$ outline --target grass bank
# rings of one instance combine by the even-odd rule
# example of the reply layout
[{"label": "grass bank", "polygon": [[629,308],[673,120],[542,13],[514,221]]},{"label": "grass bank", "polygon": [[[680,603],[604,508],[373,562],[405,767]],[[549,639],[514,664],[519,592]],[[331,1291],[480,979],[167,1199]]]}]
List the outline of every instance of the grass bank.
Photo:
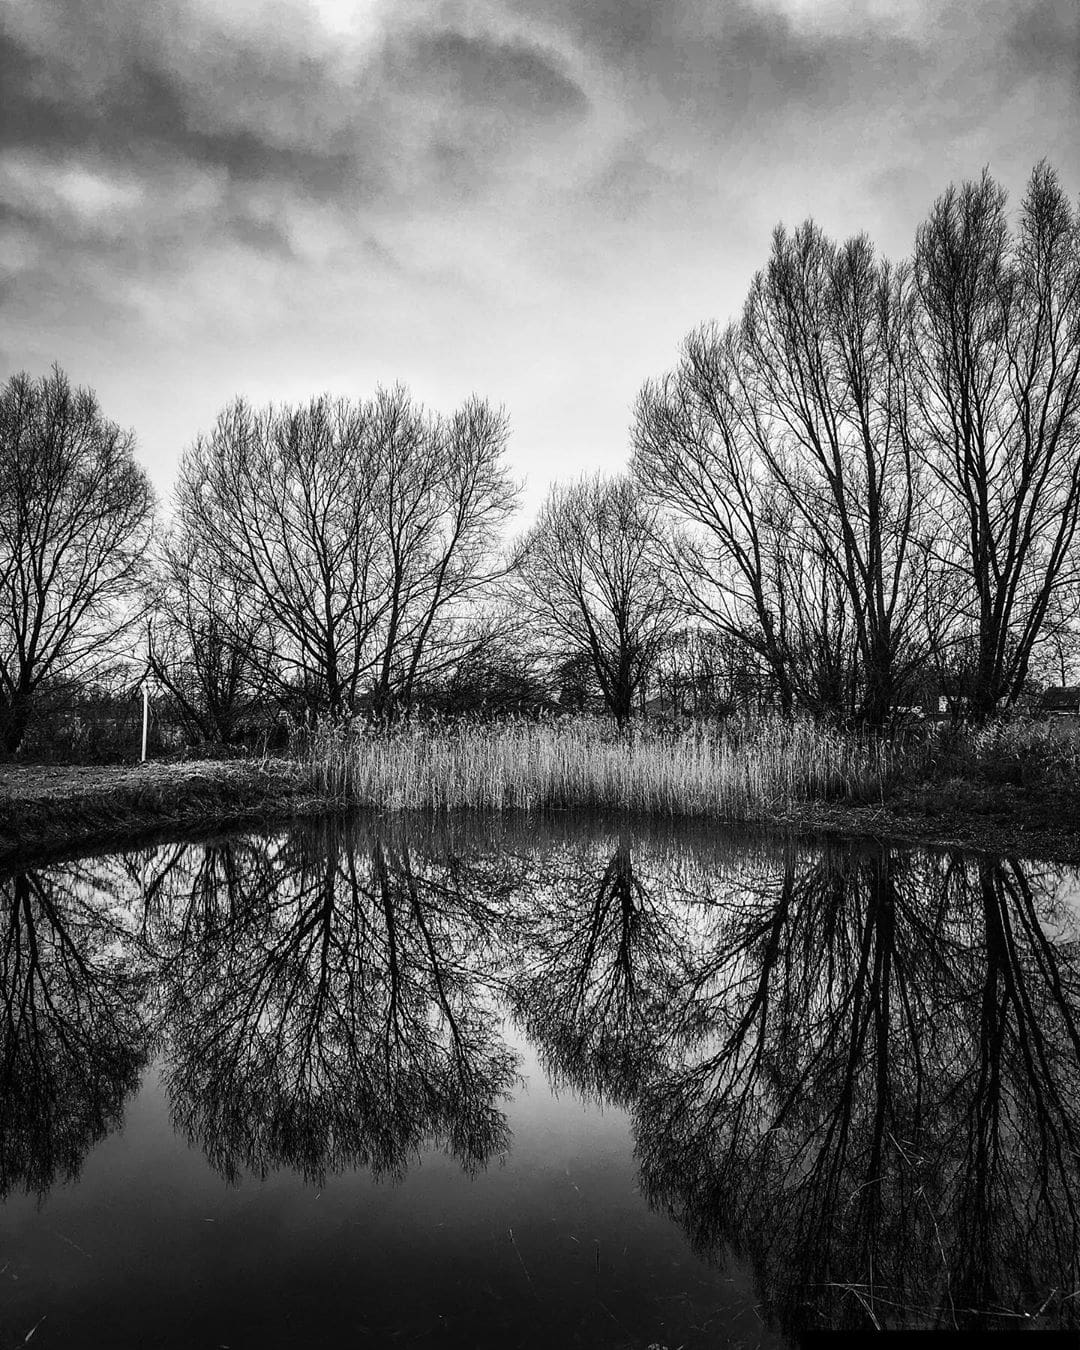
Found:
[{"label": "grass bank", "polygon": [[323,810],[325,804],[313,798],[296,764],[288,761],[236,761],[97,766],[0,765],[0,856],[27,851],[51,851],[71,847],[105,846],[159,830],[211,828]]}]

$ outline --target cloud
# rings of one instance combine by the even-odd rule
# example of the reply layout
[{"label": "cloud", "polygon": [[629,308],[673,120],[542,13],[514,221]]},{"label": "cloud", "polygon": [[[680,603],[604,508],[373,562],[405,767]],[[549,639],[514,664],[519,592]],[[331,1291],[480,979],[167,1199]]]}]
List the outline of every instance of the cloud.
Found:
[{"label": "cloud", "polygon": [[[407,161],[434,162],[455,146],[505,152],[543,126],[584,116],[589,99],[555,58],[525,41],[446,30],[407,29],[385,33],[370,47],[332,46],[317,29],[302,25],[223,32],[181,7],[169,23],[150,24],[158,9],[115,0],[96,6],[71,7],[44,0],[37,17],[4,33],[0,58],[9,111],[0,130],[0,145],[62,156],[76,151],[136,166],[150,177],[176,161],[224,171],[233,185],[280,182],[316,200],[361,203],[392,197],[414,181]],[[453,166],[460,172],[475,171],[477,162],[463,151]]]},{"label": "cloud", "polygon": [[[666,103],[672,112],[695,123],[711,125],[740,103],[751,101],[756,112],[774,112],[785,106],[831,106],[846,103],[854,92],[874,81],[880,95],[880,80],[898,83],[924,52],[919,33],[881,17],[858,24],[834,21],[851,13],[851,6],[792,3],[753,3],[743,0],[721,5],[678,3],[674,0],[568,0],[540,0],[554,24],[571,28],[578,42],[648,86],[655,106]],[[532,0],[515,0],[517,8],[537,12]]]},{"label": "cloud", "polygon": [[540,123],[583,116],[590,106],[586,93],[561,66],[556,56],[522,40],[498,39],[486,34],[470,35],[451,29],[433,32],[413,32],[389,64],[413,87],[424,87],[467,109],[495,110],[502,116]]},{"label": "cloud", "polygon": [[97,170],[78,160],[54,163],[23,152],[0,155],[0,200],[25,221],[43,213],[54,223],[64,221],[70,233],[114,237],[124,232],[127,222],[144,205],[145,189],[137,179],[119,177],[108,170]]},{"label": "cloud", "polygon": [[322,52],[296,53],[279,43],[264,48],[260,33],[226,46],[217,33],[192,31],[180,20],[175,31],[147,29],[146,13],[130,5],[70,7],[60,15],[45,1],[55,21],[6,33],[0,70],[4,75],[10,110],[0,129],[0,145],[27,147],[43,153],[64,154],[76,150],[118,160],[150,173],[178,160],[208,168],[221,167],[236,181],[285,180],[317,196],[335,191],[358,164],[350,119],[326,115],[337,97],[339,73]]},{"label": "cloud", "polygon": [[536,449],[544,473],[620,462],[628,405],[641,378],[669,364],[681,335],[702,318],[734,314],[776,222],[815,217],[834,234],[866,230],[890,254],[907,251],[917,220],[948,181],[990,166],[1016,192],[1034,161],[1047,154],[1074,188],[1080,166],[1075,0],[654,0],[242,0],[175,0],[165,7],[139,0],[8,0],[0,19],[0,266],[3,270],[4,358],[11,364],[71,359],[74,377],[102,383],[168,461],[222,399],[241,387],[270,394],[404,377],[432,400],[484,389],[513,402],[523,446]]},{"label": "cloud", "polygon": [[1004,64],[1008,73],[1014,80],[1062,80],[1070,84],[1076,97],[1080,100],[1080,12],[1073,0],[1046,0],[1042,3],[1016,13],[1004,36],[1004,46],[1011,59]]}]

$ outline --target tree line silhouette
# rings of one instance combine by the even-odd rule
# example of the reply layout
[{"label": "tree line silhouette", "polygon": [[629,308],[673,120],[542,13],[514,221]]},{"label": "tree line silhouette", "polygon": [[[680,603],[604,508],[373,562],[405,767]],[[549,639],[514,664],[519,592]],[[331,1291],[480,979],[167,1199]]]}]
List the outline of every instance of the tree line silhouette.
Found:
[{"label": "tree line silhouette", "polygon": [[652,698],[673,711],[703,712],[748,702],[878,728],[921,700],[944,698],[976,720],[1015,704],[1041,670],[1065,682],[1076,650],[1077,522],[1080,509],[1080,222],[1052,168],[1036,166],[1012,221],[1003,188],[988,175],[946,190],[917,229],[911,259],[891,264],[862,235],[836,242],[812,222],[776,232],[737,321],[691,332],[673,371],[645,383],[634,407],[628,472],[555,486],[525,535],[505,541],[519,497],[507,463],[508,416],[478,396],[446,415],[424,409],[400,385],[360,400],[316,398],[303,405],[256,408],[239,398],[183,454],[164,536],[153,535],[155,503],[131,436],[106,419],[92,392],[73,389],[64,374],[12,377],[0,393],[0,737],[11,754],[66,689],[100,685],[119,664],[150,671],[189,741],[231,743],[278,711],[300,720],[390,717],[410,710],[600,706],[622,724]]}]

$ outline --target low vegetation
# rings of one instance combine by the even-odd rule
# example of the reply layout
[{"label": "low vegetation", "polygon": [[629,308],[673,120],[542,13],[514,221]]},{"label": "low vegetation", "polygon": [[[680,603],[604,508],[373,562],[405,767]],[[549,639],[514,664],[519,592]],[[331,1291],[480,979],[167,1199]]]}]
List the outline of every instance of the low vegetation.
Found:
[{"label": "low vegetation", "polygon": [[890,735],[840,729],[805,719],[771,715],[693,722],[674,730],[641,725],[619,734],[608,720],[590,717],[457,723],[415,722],[390,731],[319,729],[298,746],[299,778],[311,795],[334,804],[394,810],[604,810],[742,821],[825,824],[843,815],[852,828],[897,829],[925,834],[927,828],[973,839],[996,829],[1025,841],[1032,831],[1068,836],[1080,803],[1080,731],[1070,721],[1016,719],[974,727],[920,724]]},{"label": "low vegetation", "polygon": [[1075,821],[1080,811],[1080,731],[1070,721],[1001,720],[978,728],[918,725],[890,735],[847,730],[780,715],[690,721],[678,728],[635,723],[619,733],[609,719],[584,715],[541,719],[509,718],[498,721],[417,719],[391,727],[315,728],[278,755],[108,766],[0,765],[0,852],[74,847],[163,830],[200,829],[352,808],[443,813],[463,809],[536,813],[572,809],[780,825],[946,842],[1065,858],[1077,856]]},{"label": "low vegetation", "polygon": [[717,723],[698,723],[673,731],[642,727],[619,735],[607,720],[587,717],[534,721],[415,723],[391,732],[316,730],[299,751],[306,777],[316,792],[337,802],[396,809],[611,809],[744,820],[800,800],[823,799],[862,802],[882,799],[910,755],[898,741],[825,727],[808,720],[769,716],[755,719],[733,718]]}]

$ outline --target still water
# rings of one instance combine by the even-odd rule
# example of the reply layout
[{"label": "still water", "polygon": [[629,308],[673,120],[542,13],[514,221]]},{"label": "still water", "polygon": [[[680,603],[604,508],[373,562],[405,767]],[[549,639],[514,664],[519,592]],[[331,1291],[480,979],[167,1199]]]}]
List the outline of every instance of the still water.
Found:
[{"label": "still water", "polygon": [[750,837],[724,831],[572,820],[471,820],[441,824],[363,819],[159,846],[7,873],[0,881],[0,1348],[89,1345],[194,1347],[419,1346],[780,1346],[814,1327],[1076,1327],[1080,1321],[1080,881],[1070,868],[960,853]]}]

